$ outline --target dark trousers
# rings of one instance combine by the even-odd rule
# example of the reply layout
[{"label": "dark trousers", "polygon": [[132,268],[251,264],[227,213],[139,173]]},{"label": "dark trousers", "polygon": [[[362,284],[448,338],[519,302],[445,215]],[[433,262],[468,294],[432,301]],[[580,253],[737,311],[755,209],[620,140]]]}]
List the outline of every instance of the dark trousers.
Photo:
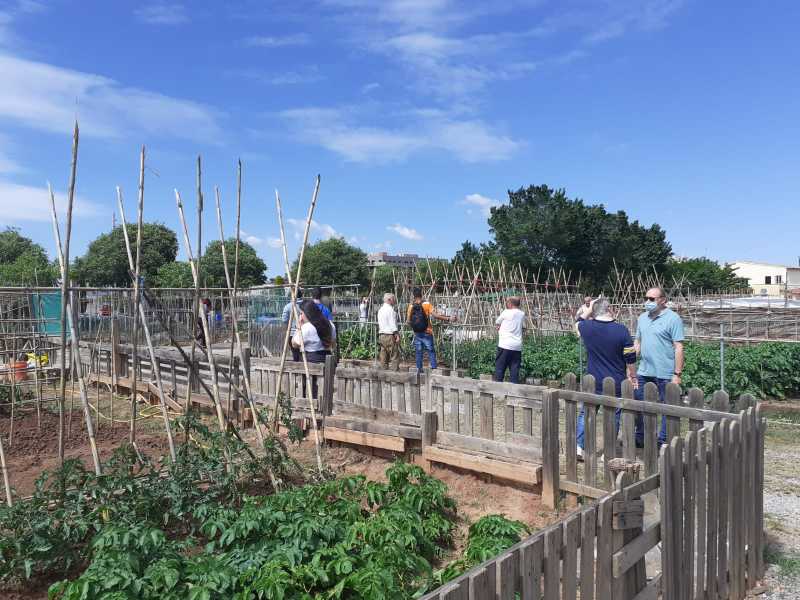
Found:
[{"label": "dark trousers", "polygon": [[[635,399],[640,400],[644,400],[644,388],[647,383],[655,383],[658,389],[659,403],[665,403],[665,390],[666,384],[670,382],[670,379],[662,379],[653,377],[638,375],[638,388],[635,392]],[[644,434],[644,423],[642,413],[637,413],[635,433],[637,445],[643,444]],[[661,424],[658,437],[659,444],[666,444],[666,416],[662,415]]]},{"label": "dark trousers", "polygon": [[505,373],[507,367],[510,371],[510,383],[518,383],[518,378],[521,361],[521,351],[511,350],[498,347],[495,364],[495,381],[504,381]]}]

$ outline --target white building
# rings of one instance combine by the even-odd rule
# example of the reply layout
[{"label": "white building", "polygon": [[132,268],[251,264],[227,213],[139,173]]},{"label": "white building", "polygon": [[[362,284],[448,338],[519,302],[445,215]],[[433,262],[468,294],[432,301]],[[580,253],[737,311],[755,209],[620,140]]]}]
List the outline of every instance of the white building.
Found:
[{"label": "white building", "polygon": [[369,267],[375,267],[387,265],[408,268],[414,267],[416,263],[423,259],[416,254],[409,254],[391,255],[385,252],[368,253],[367,259]]},{"label": "white building", "polygon": [[749,261],[737,261],[731,265],[737,276],[746,278],[755,295],[783,297],[787,290],[787,272],[791,269],[793,278],[798,278],[797,269],[782,265]]}]

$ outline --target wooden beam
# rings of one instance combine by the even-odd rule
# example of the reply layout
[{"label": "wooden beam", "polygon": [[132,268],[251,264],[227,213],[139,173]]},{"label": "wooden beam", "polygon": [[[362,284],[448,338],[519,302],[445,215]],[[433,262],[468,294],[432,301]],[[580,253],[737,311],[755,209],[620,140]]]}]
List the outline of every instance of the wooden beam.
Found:
[{"label": "wooden beam", "polygon": [[[422,457],[426,460],[493,476],[512,481],[535,485],[541,481],[541,465],[507,462],[482,456],[474,455],[434,446],[423,447]],[[437,435],[441,435],[440,431]]]},{"label": "wooden beam", "polygon": [[396,452],[405,452],[405,442],[404,438],[398,437],[339,428],[326,425],[324,428],[324,435],[326,439],[364,446],[389,450]]}]

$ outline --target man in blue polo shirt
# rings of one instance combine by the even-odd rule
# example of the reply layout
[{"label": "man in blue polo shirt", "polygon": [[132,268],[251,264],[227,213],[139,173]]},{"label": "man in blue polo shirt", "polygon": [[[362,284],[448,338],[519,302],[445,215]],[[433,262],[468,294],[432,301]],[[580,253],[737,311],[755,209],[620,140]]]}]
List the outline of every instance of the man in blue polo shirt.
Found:
[{"label": "man in blue polo shirt", "polygon": [[[628,330],[625,326],[615,321],[606,298],[601,297],[591,301],[590,310],[583,319],[576,324],[576,329],[583,342],[587,352],[587,372],[595,377],[596,386],[595,393],[603,394],[603,380],[610,376],[615,382],[615,395],[619,397],[621,393],[621,383],[627,377],[636,388],[637,381],[635,365],[636,357],[634,343]],[[577,425],[577,455],[582,458],[584,445],[584,408],[582,408]],[[615,419],[618,429],[621,410],[617,410]]]},{"label": "man in blue polo shirt", "polygon": [[[635,345],[640,361],[638,369],[638,388],[635,399],[643,400],[644,387],[647,382],[655,383],[658,388],[660,402],[664,402],[665,385],[670,382],[680,385],[684,361],[684,330],[681,318],[667,306],[667,299],[662,289],[656,287],[647,291],[644,305],[646,311],[638,317]],[[640,413],[636,420],[636,443],[641,444],[643,440],[643,419]],[[666,417],[662,415],[662,422],[658,438],[660,444],[666,443]]]}]

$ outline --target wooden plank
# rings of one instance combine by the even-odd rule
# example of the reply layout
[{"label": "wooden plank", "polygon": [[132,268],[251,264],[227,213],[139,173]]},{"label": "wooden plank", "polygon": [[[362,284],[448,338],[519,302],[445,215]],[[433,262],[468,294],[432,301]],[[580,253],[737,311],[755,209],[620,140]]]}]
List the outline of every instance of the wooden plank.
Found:
[{"label": "wooden plank", "polygon": [[674,529],[673,524],[674,512],[670,510],[673,481],[672,474],[672,455],[668,446],[659,458],[660,484],[659,492],[661,533],[662,541],[661,551],[662,557],[661,562],[662,568],[663,590],[665,598],[677,598],[671,584],[675,568],[674,537]]},{"label": "wooden plank", "polygon": [[494,396],[490,393],[479,393],[480,409],[480,437],[487,439],[494,439],[494,419],[493,400]]},{"label": "wooden plank", "polygon": [[[596,487],[597,483],[597,438],[596,407],[588,404],[584,404],[584,446],[585,484],[591,487]],[[591,375],[584,375],[581,379],[581,389],[585,392],[590,393],[594,393],[596,389],[596,385],[595,378]]]},{"label": "wooden plank", "polygon": [[[613,489],[614,485],[614,476],[609,467],[611,459],[616,458],[616,424],[615,409],[608,407],[603,407],[603,446],[604,460],[603,464],[604,482],[604,486],[609,490]],[[612,396],[616,395],[616,385],[612,378],[608,377],[603,380],[603,395]]]},{"label": "wooden plank", "polygon": [[682,597],[688,600],[693,597],[694,591],[695,533],[695,510],[696,478],[697,432],[690,432],[685,435],[684,445],[685,449],[684,464],[684,493],[683,497],[684,541],[681,556],[682,560],[681,567],[683,574],[683,586]]},{"label": "wooden plank", "polygon": [[[655,473],[658,469],[657,465],[659,452],[658,437],[662,419],[657,415],[650,413],[646,413],[643,418],[644,422],[643,442],[644,444],[643,454],[645,469],[645,473],[648,475]],[[645,402],[654,403],[659,403],[658,388],[654,383],[650,382],[645,385],[644,394]]]},{"label": "wooden plank", "polygon": [[707,595],[708,600],[715,600],[719,599],[717,581],[717,557],[719,520],[718,516],[719,504],[719,481],[720,477],[719,464],[720,428],[719,423],[713,423],[707,431],[708,447],[707,505],[706,579]]},{"label": "wooden plank", "polygon": [[534,447],[518,446],[502,442],[458,434],[452,432],[438,431],[437,436],[437,443],[442,446],[448,446],[476,452],[491,454],[500,457],[531,462],[542,462],[541,449]]},{"label": "wooden plank", "polygon": [[600,600],[606,600],[612,597],[612,549],[613,531],[612,527],[613,509],[613,501],[619,497],[619,493],[613,493],[601,499],[598,505],[597,514],[597,540],[596,563],[596,586],[595,599]]},{"label": "wooden plank", "polygon": [[661,598],[662,588],[662,582],[663,578],[661,573],[659,573],[650,581],[646,587],[633,598],[633,600],[657,600]]},{"label": "wooden plank", "polygon": [[438,414],[434,411],[428,411],[423,414],[422,435],[422,446],[430,446],[436,443],[438,424]]},{"label": "wooden plank", "polygon": [[655,522],[643,530],[642,534],[637,537],[613,555],[612,562],[613,573],[614,577],[620,577],[644,558],[648,551],[657,545],[661,540],[661,533],[660,522]]},{"label": "wooden plank", "polygon": [[674,406],[653,402],[629,400],[577,391],[558,390],[564,397],[574,401],[583,402],[600,406],[608,406],[625,410],[694,419],[701,419],[705,421],[720,421],[724,419],[739,420],[739,415],[713,410],[699,409],[683,406]]},{"label": "wooden plank", "polygon": [[432,386],[447,387],[454,386],[464,390],[470,390],[476,393],[498,394],[531,399],[541,399],[545,391],[550,388],[543,386],[532,386],[521,384],[514,384],[507,382],[497,382],[486,380],[477,380],[461,377],[446,376],[433,373],[430,376]]},{"label": "wooden plank", "polygon": [[734,492],[730,486],[730,476],[731,466],[729,458],[731,449],[728,431],[729,422],[721,423],[720,432],[720,443],[717,449],[719,453],[719,460],[718,523],[717,533],[718,537],[717,563],[717,588],[719,597],[727,599],[729,595],[728,576],[728,547],[729,505],[730,495]]},{"label": "wooden plank", "polygon": [[391,406],[393,410],[399,411],[399,407],[404,404],[404,392],[405,388],[404,384],[394,383],[390,383],[391,389]]},{"label": "wooden plank", "polygon": [[417,384],[419,383],[416,370],[407,372],[388,370],[375,367],[337,367],[337,376],[362,380],[371,380],[401,383],[412,383]]},{"label": "wooden plank", "polygon": [[745,578],[744,567],[744,540],[743,531],[745,526],[743,498],[745,490],[743,486],[742,475],[742,445],[740,440],[741,432],[741,425],[737,422],[732,422],[728,429],[730,451],[728,457],[731,465],[730,474],[731,503],[730,520],[730,557],[729,564],[730,596],[736,599],[744,597],[745,591],[744,582]]},{"label": "wooden plank", "polygon": [[594,581],[595,543],[597,520],[597,507],[592,505],[589,509],[585,510],[581,513],[580,567],[580,600],[594,600]]},{"label": "wooden plank", "polygon": [[613,509],[613,516],[612,525],[614,530],[623,530],[635,528],[641,528],[643,524],[644,506],[644,502],[639,499],[626,500],[614,502]]},{"label": "wooden plank", "polygon": [[[636,456],[635,435],[635,428],[636,414],[629,411],[623,411],[621,418],[622,437],[623,445],[623,456],[626,460],[631,461],[635,460]],[[633,401],[634,397],[634,392],[633,387],[630,381],[626,379],[621,386],[622,398]]]},{"label": "wooden plank", "polygon": [[671,587],[675,592],[675,598],[681,598],[686,597],[680,592],[684,589],[682,582],[685,575],[682,571],[682,556],[684,532],[683,521],[684,508],[683,503],[684,499],[683,494],[684,480],[683,482],[684,466],[683,454],[684,446],[683,441],[680,437],[676,437],[671,440],[669,449],[671,456],[671,492],[668,505],[661,510],[671,515],[671,525],[674,532],[672,553],[673,567]]},{"label": "wooden plank", "polygon": [[348,417],[342,417],[333,415],[326,418],[324,423],[333,427],[355,431],[359,431],[380,434],[380,435],[397,437],[407,439],[422,440],[422,432],[420,427],[390,424]]},{"label": "wooden plank", "polygon": [[463,390],[464,406],[464,426],[463,433],[470,436],[474,436],[474,427],[473,423],[474,417],[473,409],[474,396],[473,392],[468,390]]},{"label": "wooden plank", "polygon": [[494,592],[493,589],[490,597],[489,578],[486,568],[483,568],[469,577],[469,600],[494,600]]},{"label": "wooden plank", "polygon": [[544,567],[544,597],[546,600],[559,598],[560,569],[562,545],[563,539],[562,527],[559,526],[546,531],[545,538]]},{"label": "wooden plank", "polygon": [[544,542],[544,535],[538,535],[521,547],[520,558],[521,563],[520,566],[522,594],[521,600],[541,600],[541,580],[543,572]]},{"label": "wooden plank", "polygon": [[696,590],[694,596],[690,596],[690,600],[705,600],[705,576],[706,530],[707,500],[706,490],[707,480],[706,476],[707,468],[706,457],[707,453],[706,446],[706,440],[707,430],[701,428],[697,433],[697,447],[695,457],[696,471],[695,478],[696,532],[695,581]]},{"label": "wooden plank", "polygon": [[562,600],[576,600],[577,596],[578,578],[578,550],[581,532],[581,515],[579,513],[569,516],[564,525],[564,543],[562,577]]},{"label": "wooden plank", "polygon": [[347,429],[343,429],[326,425],[324,429],[324,434],[326,439],[364,446],[389,450],[397,452],[405,452],[405,441],[403,438],[359,431],[354,431]]},{"label": "wooden plank", "polygon": [[494,395],[494,402],[498,405],[504,407],[504,432],[507,434],[515,432],[515,421],[514,417],[515,407],[507,403],[505,395]]},{"label": "wooden plank", "polygon": [[743,460],[746,469],[744,476],[746,484],[745,490],[746,514],[745,520],[747,524],[746,539],[746,554],[747,588],[751,590],[759,579],[756,566],[757,562],[756,558],[757,536],[756,530],[758,521],[756,506],[757,502],[755,484],[756,463],[758,459],[757,448],[757,427],[755,417],[755,408],[750,407],[746,412],[746,419],[742,420],[743,426],[742,438],[746,441],[745,450],[746,454]]},{"label": "wooden plank", "polygon": [[724,413],[728,413],[726,418],[730,418],[733,416],[729,413],[730,409],[729,395],[725,392],[721,390],[718,390],[713,393],[711,403],[711,409]]},{"label": "wooden plank", "polygon": [[[403,383],[398,398],[397,410],[400,412],[407,412],[407,395],[408,389],[411,384],[407,383]],[[441,426],[445,425],[443,418],[440,422]]]},{"label": "wooden plank", "polygon": [[757,455],[755,481],[755,492],[756,522],[755,526],[757,535],[756,553],[757,561],[757,579],[763,578],[765,571],[764,552],[765,548],[764,531],[763,497],[764,489],[764,458],[766,425],[766,419],[762,418],[760,403],[756,408],[755,416],[756,426],[758,433],[756,440],[757,446]]},{"label": "wooden plank", "polygon": [[528,435],[516,433],[508,433],[506,436],[507,443],[520,446],[534,448],[541,454],[541,439]]},{"label": "wooden plank", "polygon": [[421,414],[422,410],[420,390],[421,386],[417,375],[417,380],[415,381],[408,382],[403,386],[409,391],[408,408],[408,412],[415,414]]},{"label": "wooden plank", "polygon": [[335,414],[351,416],[369,420],[380,421],[391,424],[417,426],[421,426],[422,422],[422,416],[409,413],[404,413],[377,408],[373,408],[345,403],[336,401],[333,405]]},{"label": "wooden plank", "polygon": [[577,406],[575,402],[565,401],[564,405],[565,409],[565,417],[566,433],[564,445],[566,460],[566,479],[573,482],[578,482],[577,463]]},{"label": "wooden plank", "polygon": [[[664,400],[667,405],[674,406],[681,406],[681,389],[679,385],[670,382],[665,385]],[[681,426],[680,417],[672,416],[666,416],[667,426],[667,441],[669,441],[673,438],[681,435]]]},{"label": "wooden plank", "polygon": [[450,411],[449,412],[449,425],[446,430],[457,433],[459,432],[459,413],[460,409],[459,396],[459,389],[449,389],[447,392],[447,397],[449,404]]},{"label": "wooden plank", "polygon": [[[698,388],[694,387],[689,389],[688,394],[688,402],[691,407],[701,409],[705,406],[705,399],[703,391]],[[689,427],[691,431],[697,431],[701,429],[704,424],[702,420],[694,419],[690,419]]]},{"label": "wooden plank", "polygon": [[[517,407],[522,409],[535,410],[541,410],[541,399],[534,399],[509,396],[505,396],[505,404],[508,406]],[[469,390],[462,390],[466,393]]]},{"label": "wooden plank", "polygon": [[[482,456],[467,454],[437,446],[422,447],[422,459],[476,472],[495,476],[506,480],[535,485],[541,481],[542,466],[537,465],[506,462]],[[441,435],[440,431],[437,435]]]},{"label": "wooden plank", "polygon": [[593,499],[598,499],[603,497],[608,494],[608,490],[589,486],[584,484],[562,479],[560,482],[560,489],[566,492]]},{"label": "wooden plank", "polygon": [[497,600],[514,600],[516,589],[515,565],[517,557],[513,554],[508,554],[497,560],[498,566],[497,591]]},{"label": "wooden plank", "polygon": [[559,457],[559,411],[558,390],[547,390],[543,398],[542,433],[542,503],[546,508],[555,509],[558,504],[560,496],[559,481],[560,476]]}]

